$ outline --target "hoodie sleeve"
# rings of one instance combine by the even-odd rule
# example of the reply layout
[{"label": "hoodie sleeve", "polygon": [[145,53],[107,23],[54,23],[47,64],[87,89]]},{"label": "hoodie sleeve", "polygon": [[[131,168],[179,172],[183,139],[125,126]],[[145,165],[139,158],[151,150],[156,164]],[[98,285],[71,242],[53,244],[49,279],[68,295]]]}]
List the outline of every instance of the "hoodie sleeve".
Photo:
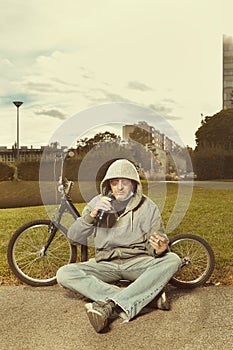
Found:
[{"label": "hoodie sleeve", "polygon": [[93,233],[96,227],[95,224],[95,219],[90,216],[90,214],[94,207],[94,205],[99,198],[101,196],[96,196],[87,204],[83,210],[82,215],[81,217],[77,218],[77,220],[72,224],[68,230],[67,235],[67,237],[71,243],[76,245],[81,244],[86,244],[86,241],[89,236]]},{"label": "hoodie sleeve", "polygon": [[149,239],[151,235],[155,232],[160,236],[164,238],[168,241],[170,241],[165,233],[165,232],[160,212],[158,207],[153,202],[149,200],[149,202],[147,208],[147,222],[148,226],[146,229],[147,234],[146,235],[147,240],[146,244],[149,255],[156,257],[158,256],[155,251],[154,249],[149,242]]},{"label": "hoodie sleeve", "polygon": [[162,237],[164,237],[167,241],[169,240],[166,234],[165,233],[164,227],[159,209],[158,207],[152,200],[148,199],[148,204],[146,210],[147,216],[146,214],[147,220],[145,220],[145,222],[148,226],[146,229],[147,235],[148,240],[150,236],[155,232]]}]

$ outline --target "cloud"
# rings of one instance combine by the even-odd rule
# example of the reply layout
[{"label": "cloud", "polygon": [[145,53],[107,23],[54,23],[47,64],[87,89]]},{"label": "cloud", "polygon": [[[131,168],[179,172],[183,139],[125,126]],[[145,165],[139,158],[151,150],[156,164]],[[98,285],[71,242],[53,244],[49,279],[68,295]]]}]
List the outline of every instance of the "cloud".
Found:
[{"label": "cloud", "polygon": [[120,102],[127,102],[131,103],[133,102],[129,99],[124,97],[120,94],[114,93],[109,91],[109,92],[103,89],[100,90],[103,92],[103,93],[105,97],[104,98],[105,101]]},{"label": "cloud", "polygon": [[172,115],[170,113],[174,112],[172,111],[174,110],[170,107],[159,104],[150,104],[148,107],[153,110],[162,115],[168,120],[178,120],[182,119],[181,117]]},{"label": "cloud", "polygon": [[[75,89],[67,89],[63,83],[63,88],[58,87],[55,85],[48,82],[46,82],[40,81],[42,82],[36,81],[27,81],[21,84],[23,85],[23,86],[28,92],[33,93],[31,92],[42,93],[52,93],[52,94],[56,93],[60,94],[69,93],[77,93],[77,90]],[[67,84],[65,85],[69,86],[69,84]]]},{"label": "cloud", "polygon": [[86,67],[82,66],[81,65],[80,69],[82,72],[82,77],[85,79],[89,79],[93,80],[95,79],[95,75],[93,71],[88,70]]},{"label": "cloud", "polygon": [[167,103],[176,104],[178,103],[173,99],[171,98],[166,98],[161,101],[163,101]]},{"label": "cloud", "polygon": [[58,78],[54,77],[53,78],[52,76],[51,81],[55,81],[53,82],[66,86],[70,86],[77,87],[78,85],[74,83],[68,82]]},{"label": "cloud", "polygon": [[166,114],[171,113],[173,109],[170,107],[164,105],[158,104],[151,104],[150,103],[149,108],[159,113]]},{"label": "cloud", "polygon": [[94,103],[98,103],[115,102],[119,102],[134,103],[132,100],[122,96],[123,95],[114,92],[108,91],[102,88],[98,88],[92,89],[94,88],[89,88],[87,91],[82,94],[89,102]]},{"label": "cloud", "polygon": [[152,88],[141,82],[137,81],[129,81],[127,86],[130,90],[131,89],[142,91],[149,91],[153,90]]},{"label": "cloud", "polygon": [[66,119],[66,114],[57,109],[53,108],[55,109],[47,109],[47,110],[45,109],[38,111],[33,112],[37,115],[43,115],[48,116],[59,119],[63,120]]},{"label": "cloud", "polygon": [[27,91],[36,92],[47,92],[52,91],[52,87],[51,84],[42,82],[37,82],[27,81],[29,82],[24,82],[23,85],[27,90]]}]

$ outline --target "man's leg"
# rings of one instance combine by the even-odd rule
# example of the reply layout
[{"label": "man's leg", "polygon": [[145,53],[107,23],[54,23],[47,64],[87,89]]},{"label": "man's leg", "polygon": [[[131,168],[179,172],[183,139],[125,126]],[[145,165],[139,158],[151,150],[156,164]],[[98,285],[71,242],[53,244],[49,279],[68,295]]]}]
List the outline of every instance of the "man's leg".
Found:
[{"label": "man's leg", "polygon": [[62,267],[58,270],[57,275],[57,280],[60,285],[71,290],[76,291],[88,298],[94,301],[104,301],[107,299],[111,299],[116,293],[120,291],[120,288],[115,285],[109,284],[110,283],[120,280],[120,272],[117,264],[109,262],[96,262],[95,259],[90,259],[89,261],[81,263],[73,263]]},{"label": "man's leg", "polygon": [[[86,263],[72,264],[60,268],[57,275],[58,283],[65,287],[79,292],[92,300],[98,301],[97,303],[87,304],[87,314],[91,323],[96,331],[99,332],[108,325],[110,318],[116,307],[120,307],[120,315],[124,320],[129,320],[136,316],[141,310],[145,306],[157,296],[180,266],[181,262],[179,257],[173,253],[168,253],[164,256],[156,259],[152,257],[140,258],[131,259],[124,263],[117,264],[109,262],[96,263],[94,259]],[[123,278],[133,281],[128,287],[123,289],[107,283],[116,281]],[[99,303],[99,301],[106,301],[106,303]]]},{"label": "man's leg", "polygon": [[130,285],[122,290],[111,298],[114,302],[124,310],[128,320],[132,319],[134,317],[150,302],[156,297],[169,281],[174,274],[179,268],[181,264],[180,258],[175,253],[168,253],[162,257],[156,258],[151,257],[132,259],[124,264],[120,265],[122,274],[126,279],[133,281]]}]

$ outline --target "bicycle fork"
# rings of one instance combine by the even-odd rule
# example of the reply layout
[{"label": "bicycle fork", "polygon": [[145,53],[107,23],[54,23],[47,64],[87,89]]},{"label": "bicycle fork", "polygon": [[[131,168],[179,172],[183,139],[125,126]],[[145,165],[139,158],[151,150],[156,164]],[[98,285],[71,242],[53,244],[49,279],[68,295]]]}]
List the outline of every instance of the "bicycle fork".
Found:
[{"label": "bicycle fork", "polygon": [[[39,253],[40,258],[41,257],[46,256],[46,252],[53,240],[58,230],[58,229],[55,224],[51,221],[49,227],[48,226],[48,231],[50,234],[50,235],[46,243],[41,249]],[[64,226],[63,229],[64,230],[65,230]]]}]

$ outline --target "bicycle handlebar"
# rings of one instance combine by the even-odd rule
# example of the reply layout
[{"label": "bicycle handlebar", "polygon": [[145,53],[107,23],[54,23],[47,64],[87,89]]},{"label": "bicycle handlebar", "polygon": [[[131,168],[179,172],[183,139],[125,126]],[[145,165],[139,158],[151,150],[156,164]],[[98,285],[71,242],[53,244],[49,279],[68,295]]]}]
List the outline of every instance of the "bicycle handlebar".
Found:
[{"label": "bicycle handlebar", "polygon": [[62,176],[59,177],[58,186],[58,192],[59,192],[64,195],[68,196],[70,193],[74,183],[73,181],[69,181],[67,178],[63,178]]}]

